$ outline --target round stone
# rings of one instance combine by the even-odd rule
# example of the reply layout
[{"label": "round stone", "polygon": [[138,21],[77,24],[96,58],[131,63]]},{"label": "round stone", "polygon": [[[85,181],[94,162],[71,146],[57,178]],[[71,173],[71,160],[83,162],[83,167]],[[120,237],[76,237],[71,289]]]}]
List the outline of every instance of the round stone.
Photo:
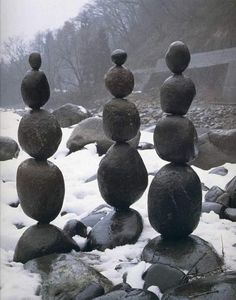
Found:
[{"label": "round stone", "polygon": [[174,75],[165,80],[165,81],[161,87],[160,93],[161,101],[161,106],[162,110],[166,113],[181,115],[185,115],[187,112],[192,102],[195,95],[196,95],[196,91],[195,86],[191,79],[182,75]]},{"label": "round stone", "polygon": [[127,100],[123,99],[113,99],[106,104],[105,104],[103,112],[103,128],[106,136],[112,140],[119,142],[129,141],[136,136],[140,126],[140,119],[138,111],[135,105]]},{"label": "round stone", "polygon": [[18,139],[21,146],[23,150],[33,157],[40,160],[44,160],[48,158],[54,154],[58,148],[61,141],[62,136],[62,132],[59,124],[54,115],[44,110],[40,110],[34,111],[34,110],[26,113],[22,118],[19,125],[18,132]]},{"label": "round stone", "polygon": [[[27,72],[27,73],[23,79],[21,85],[21,93],[23,100],[27,106],[28,106],[33,109],[38,109],[44,105],[48,100],[50,96],[50,88],[45,74],[43,71],[39,71],[35,69],[32,70]],[[36,62],[35,65],[37,65]]]},{"label": "round stone", "polygon": [[137,150],[133,149],[129,144],[126,143],[114,144],[110,149],[100,163],[98,171],[98,184],[101,194],[104,199],[109,205],[113,206],[118,209],[126,209],[141,197],[147,186],[148,182],[148,176],[147,171],[143,162]]},{"label": "round stone", "polygon": [[59,213],[62,207],[64,196],[65,189],[63,176],[60,170],[57,166],[52,163],[48,161],[38,161],[34,159],[30,158],[21,163],[18,168],[17,173],[17,191],[21,206],[25,214],[41,223],[48,223],[55,219]]},{"label": "round stone", "polygon": [[127,54],[124,50],[120,49],[117,49],[112,52],[111,57],[112,61],[117,65],[120,66],[124,64],[127,58]]},{"label": "round stone", "polygon": [[156,126],[154,133],[154,141],[155,149],[157,153],[162,159],[167,161],[179,163],[183,163],[188,162],[194,159],[197,153],[197,146],[196,148],[197,140],[197,134],[194,126],[192,122],[187,118],[180,116],[168,115],[159,120]]},{"label": "round stone", "polygon": [[122,66],[117,66],[110,68],[108,72],[105,76],[105,83],[106,87],[113,96],[117,98],[123,98],[127,96],[132,93],[134,86],[134,77],[131,71],[128,69]]},{"label": "round stone", "polygon": [[30,54],[29,59],[29,63],[32,68],[32,69],[36,70],[40,70],[39,69],[41,66],[41,57],[40,53],[34,52]]},{"label": "round stone", "polygon": [[172,72],[176,74],[180,74],[186,69],[189,64],[190,60],[190,53],[188,48],[184,43],[180,41],[176,41],[171,44],[170,45],[166,53],[165,57],[166,63],[168,67]]},{"label": "round stone", "polygon": [[201,183],[197,175],[192,168],[187,165],[183,165],[171,163],[166,165],[158,171],[151,184],[148,196],[148,214],[150,223],[154,229],[163,235],[163,237],[168,238],[176,239],[184,237],[190,234],[198,225],[201,213],[202,201],[202,196]]}]

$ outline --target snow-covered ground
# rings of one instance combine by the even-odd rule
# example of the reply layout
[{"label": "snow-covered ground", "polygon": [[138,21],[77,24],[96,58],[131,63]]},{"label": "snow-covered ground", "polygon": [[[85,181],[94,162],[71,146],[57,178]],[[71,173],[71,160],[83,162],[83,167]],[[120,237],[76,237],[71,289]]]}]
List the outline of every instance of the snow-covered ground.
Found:
[{"label": "snow-covered ground", "polygon": [[[40,282],[39,276],[26,271],[21,263],[16,263],[12,261],[15,245],[25,230],[37,222],[25,215],[19,205],[16,209],[7,204],[17,201],[16,182],[16,173],[18,165],[30,156],[21,151],[17,159],[1,162],[0,166],[1,180],[0,194],[1,198],[1,287],[0,296],[1,300],[40,299],[39,295],[35,297],[35,292]],[[66,191],[62,211],[67,211],[66,215],[60,215],[51,223],[62,229],[67,221],[74,218],[81,219],[97,206],[105,203],[100,195],[96,180],[86,183],[85,180],[96,174],[99,163],[102,158],[97,155],[95,144],[90,144],[86,148],[67,156],[66,141],[74,128],[63,129],[63,139],[57,152],[49,159],[60,168],[64,176]],[[113,250],[108,249],[104,252],[94,251],[84,258],[88,262],[92,261],[92,265],[115,284],[120,283],[124,272],[129,270],[127,281],[134,287],[142,287],[140,276],[149,264],[140,261],[140,253],[149,240],[158,235],[150,225],[147,213],[147,199],[148,187],[143,196],[132,207],[142,215],[144,223],[144,230],[136,244],[117,247]],[[219,219],[218,215],[212,213],[202,215],[201,220],[194,234],[213,244],[218,253],[222,255],[222,243],[224,250],[226,270],[236,270],[236,248],[232,246],[236,241],[236,223],[226,220]],[[236,173],[236,164],[224,164],[229,171],[226,176],[215,175],[194,167],[202,182],[209,188],[214,185],[224,188],[226,184]],[[12,137],[17,141],[17,129],[21,117],[10,111],[0,112],[1,122],[0,126],[1,130],[0,135]],[[141,150],[139,152],[149,172],[155,172],[167,163],[160,159],[154,150]],[[152,133],[142,131],[141,142],[153,142]],[[13,224],[24,224],[24,228],[19,229]],[[76,242],[83,244],[82,238],[75,237]],[[149,185],[154,177],[149,175]],[[88,259],[92,254],[93,260]]]}]

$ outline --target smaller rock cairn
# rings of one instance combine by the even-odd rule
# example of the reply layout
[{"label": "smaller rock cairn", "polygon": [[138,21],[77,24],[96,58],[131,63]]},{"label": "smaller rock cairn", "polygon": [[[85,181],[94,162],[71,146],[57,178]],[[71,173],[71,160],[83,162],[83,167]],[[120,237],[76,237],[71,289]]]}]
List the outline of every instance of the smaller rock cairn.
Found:
[{"label": "smaller rock cairn", "polygon": [[137,150],[130,146],[127,142],[136,136],[140,127],[140,119],[138,111],[134,104],[124,98],[132,92],[134,85],[134,78],[132,72],[123,65],[127,58],[127,53],[122,50],[118,49],[112,53],[111,58],[115,65],[111,67],[105,77],[105,85],[110,92],[115,98],[105,104],[103,112],[103,125],[104,131],[107,137],[116,142],[110,148],[105,156],[100,163],[98,171],[98,183],[100,192],[103,198],[107,203],[115,208],[115,210],[102,219],[93,229],[89,234],[87,247],[89,250],[96,249],[103,250],[130,243],[135,243],[139,237],[142,231],[142,219],[138,212],[129,207],[141,197],[147,186],[148,180],[147,172],[144,164]]},{"label": "smaller rock cairn", "polygon": [[170,45],[165,57],[167,66],[174,74],[164,81],[160,91],[161,99],[161,108],[167,114],[157,123],[154,134],[154,143],[157,154],[163,159],[171,162],[158,171],[151,184],[148,196],[148,212],[150,222],[154,229],[161,233],[163,238],[172,239],[179,239],[187,236],[195,229],[199,222],[201,212],[202,194],[200,180],[195,172],[187,163],[192,160],[197,154],[196,148],[197,134],[194,126],[190,120],[184,116],[188,110],[196,93],[194,84],[190,78],[185,77],[182,73],[187,67],[190,61],[190,54],[188,48],[184,43],[177,41]]},{"label": "smaller rock cairn", "polygon": [[55,153],[61,141],[62,133],[60,126],[54,116],[41,108],[48,100],[50,96],[50,88],[46,77],[43,71],[39,70],[41,63],[41,57],[39,53],[32,53],[29,57],[29,63],[33,70],[28,71],[22,82],[21,89],[22,96],[25,104],[31,108],[21,119],[18,130],[18,140],[23,150],[33,157],[26,160],[19,165],[17,172],[17,191],[21,206],[25,214],[39,222],[37,225],[32,226],[26,230],[18,242],[15,250],[14,261],[20,262],[24,263],[29,260],[37,257],[56,252],[67,252],[73,249],[79,250],[77,244],[63,233],[58,227],[48,224],[56,218],[60,211],[63,203],[65,189],[63,176],[59,168],[47,159]]}]

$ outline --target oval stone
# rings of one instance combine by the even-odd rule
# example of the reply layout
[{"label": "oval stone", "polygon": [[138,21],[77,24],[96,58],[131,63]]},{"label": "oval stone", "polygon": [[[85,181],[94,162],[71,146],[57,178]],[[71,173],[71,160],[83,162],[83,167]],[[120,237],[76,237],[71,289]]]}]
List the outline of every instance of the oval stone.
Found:
[{"label": "oval stone", "polygon": [[160,91],[161,105],[162,110],[166,113],[181,115],[185,115],[187,112],[192,102],[195,95],[196,95],[196,91],[195,86],[191,79],[182,75],[173,75],[165,80],[162,86]]},{"label": "oval stone", "polygon": [[166,63],[168,67],[172,72],[176,74],[180,74],[186,69],[189,64],[190,60],[190,53],[188,48],[183,42],[179,41],[175,41],[169,46],[165,56]]},{"label": "oval stone", "polygon": [[65,189],[63,176],[59,168],[51,162],[47,161],[37,161],[34,159],[30,158],[21,163],[18,168],[16,181],[17,187],[17,191],[21,206],[25,214],[41,223],[48,223],[55,219],[59,213],[62,207],[64,196]]},{"label": "oval stone", "polygon": [[154,133],[154,141],[155,149],[157,153],[162,159],[167,161],[179,163],[183,163],[188,162],[194,159],[197,153],[197,149],[196,145],[197,141],[197,134],[194,126],[192,122],[187,118],[180,116],[168,115],[159,120],[156,126]]},{"label": "oval stone", "polygon": [[18,132],[18,139],[21,146],[23,150],[33,157],[39,160],[45,160],[53,155],[56,151],[61,141],[62,136],[62,132],[59,123],[54,115],[44,110],[40,110],[34,111],[34,110],[26,113],[22,118],[19,125]]},{"label": "oval stone", "polygon": [[32,68],[32,69],[36,70],[40,70],[39,69],[41,65],[41,57],[40,53],[36,52],[34,52],[30,54],[29,59],[29,63]]},{"label": "oval stone", "polygon": [[[27,72],[21,83],[21,93],[23,100],[27,106],[28,106],[33,109],[38,109],[44,105],[48,100],[50,96],[50,89],[48,81],[44,72],[33,69],[33,70]],[[33,66],[36,64],[37,66],[37,61]]]},{"label": "oval stone", "polygon": [[115,141],[120,142],[124,142],[130,140],[136,136],[140,126],[140,119],[138,111],[135,105],[127,100],[123,99],[113,99],[106,104],[105,104],[103,112],[103,128],[105,133],[107,137]]},{"label": "oval stone", "polygon": [[134,86],[134,77],[131,71],[125,67],[121,66],[115,66],[111,68],[110,68],[108,72],[105,76],[105,83],[106,87],[113,96],[117,98],[123,98],[127,96],[132,93]]},{"label": "oval stone", "polygon": [[137,150],[136,150],[126,143],[117,143],[110,148],[107,153],[105,157],[101,160],[98,171],[98,184],[100,192],[105,201],[110,205],[118,209],[126,209],[140,198],[145,190],[147,186],[148,182],[148,176],[147,171],[143,162]]},{"label": "oval stone", "polygon": [[120,49],[117,49],[112,52],[111,57],[112,61],[117,65],[120,66],[124,64],[127,58],[127,54],[124,50]]},{"label": "oval stone", "polygon": [[202,196],[201,183],[197,175],[192,168],[187,165],[181,165],[172,163],[166,165],[158,171],[151,184],[148,195],[148,214],[150,223],[154,229],[163,235],[163,237],[176,239],[184,237],[190,234],[198,225],[201,213],[202,201]]}]

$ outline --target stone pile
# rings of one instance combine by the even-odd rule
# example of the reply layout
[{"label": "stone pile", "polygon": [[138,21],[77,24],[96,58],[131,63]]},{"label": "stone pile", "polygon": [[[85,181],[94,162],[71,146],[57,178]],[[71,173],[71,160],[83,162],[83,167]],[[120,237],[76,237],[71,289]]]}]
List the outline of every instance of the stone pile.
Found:
[{"label": "stone pile", "polygon": [[135,105],[124,98],[132,92],[134,85],[134,78],[132,72],[123,65],[127,58],[127,54],[122,50],[118,49],[113,52],[111,57],[115,65],[108,72],[105,77],[105,84],[110,93],[115,97],[104,106],[103,115],[103,125],[104,131],[107,137],[115,142],[110,148],[100,164],[98,171],[98,183],[100,192],[104,200],[115,209],[101,220],[92,230],[89,235],[87,247],[89,250],[96,249],[103,250],[130,243],[135,243],[142,232],[142,219],[138,212],[129,207],[141,197],[147,186],[148,180],[147,172],[143,162],[137,150],[130,146],[127,142],[136,136],[139,130],[140,124],[140,119],[138,111]]},{"label": "stone pile", "polygon": [[29,57],[29,62],[32,70],[28,71],[22,82],[21,89],[22,96],[25,104],[31,108],[21,119],[18,130],[18,138],[21,148],[32,157],[22,162],[19,166],[17,172],[17,191],[21,206],[25,214],[37,221],[37,224],[27,229],[19,240],[15,250],[14,261],[25,263],[27,261],[33,258],[56,252],[67,252],[73,249],[80,250],[76,243],[59,229],[49,223],[56,218],[60,211],[63,203],[65,189],[63,176],[59,168],[47,159],[55,153],[61,141],[62,133],[60,126],[54,116],[45,110],[40,108],[48,101],[50,94],[50,88],[46,77],[43,71],[39,70],[41,63],[41,57],[39,53],[32,53]]}]

